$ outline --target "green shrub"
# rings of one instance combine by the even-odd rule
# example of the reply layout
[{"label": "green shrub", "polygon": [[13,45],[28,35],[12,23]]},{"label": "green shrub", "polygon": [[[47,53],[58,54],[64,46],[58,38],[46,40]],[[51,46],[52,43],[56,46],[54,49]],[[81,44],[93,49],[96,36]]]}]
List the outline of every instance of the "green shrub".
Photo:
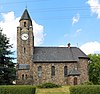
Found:
[{"label": "green shrub", "polygon": [[35,94],[35,92],[36,88],[32,86],[15,86],[11,85],[13,86],[0,86],[0,94]]},{"label": "green shrub", "polygon": [[100,86],[98,85],[82,85],[80,86],[71,86],[70,89],[70,94],[100,94]]},{"label": "green shrub", "polygon": [[62,86],[60,85],[59,85],[52,83],[45,83],[40,85],[37,87],[42,88],[57,88]]},{"label": "green shrub", "polygon": [[81,85],[93,85],[93,83],[89,81],[85,82]]}]

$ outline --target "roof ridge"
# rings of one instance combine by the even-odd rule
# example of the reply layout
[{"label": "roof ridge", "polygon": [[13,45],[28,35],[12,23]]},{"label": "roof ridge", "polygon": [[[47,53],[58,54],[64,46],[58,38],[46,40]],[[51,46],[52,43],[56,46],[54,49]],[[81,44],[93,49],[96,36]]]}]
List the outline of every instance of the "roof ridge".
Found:
[{"label": "roof ridge", "polygon": [[[35,46],[35,48],[68,48],[68,47],[64,47],[54,46]],[[76,47],[70,47],[71,48],[78,48]]]}]

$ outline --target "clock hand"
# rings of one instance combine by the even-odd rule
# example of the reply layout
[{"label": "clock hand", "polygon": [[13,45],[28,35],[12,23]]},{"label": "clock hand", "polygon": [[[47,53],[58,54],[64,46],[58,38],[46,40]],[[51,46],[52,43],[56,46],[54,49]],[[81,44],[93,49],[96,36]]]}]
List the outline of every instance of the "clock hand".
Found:
[{"label": "clock hand", "polygon": [[27,36],[23,36],[26,38],[27,38]]}]

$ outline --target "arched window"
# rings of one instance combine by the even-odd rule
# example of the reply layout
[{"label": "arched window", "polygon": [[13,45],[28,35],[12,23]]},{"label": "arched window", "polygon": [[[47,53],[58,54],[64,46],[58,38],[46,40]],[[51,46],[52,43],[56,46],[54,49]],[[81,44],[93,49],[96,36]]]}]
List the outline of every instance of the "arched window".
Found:
[{"label": "arched window", "polygon": [[74,77],[74,85],[77,85],[77,77]]},{"label": "arched window", "polygon": [[24,74],[22,74],[22,80],[24,80]]},{"label": "arched window", "polygon": [[25,46],[24,48],[24,54],[26,51]]},{"label": "arched window", "polygon": [[25,77],[26,81],[28,77],[26,73]]},{"label": "arched window", "polygon": [[51,76],[55,76],[55,66],[52,66],[51,69]]},{"label": "arched window", "polygon": [[42,67],[40,65],[38,68],[38,77],[41,78],[42,76]]},{"label": "arched window", "polygon": [[26,27],[26,22],[24,22],[24,27]]},{"label": "arched window", "polygon": [[65,78],[68,74],[68,71],[67,66],[64,66],[64,76]]}]

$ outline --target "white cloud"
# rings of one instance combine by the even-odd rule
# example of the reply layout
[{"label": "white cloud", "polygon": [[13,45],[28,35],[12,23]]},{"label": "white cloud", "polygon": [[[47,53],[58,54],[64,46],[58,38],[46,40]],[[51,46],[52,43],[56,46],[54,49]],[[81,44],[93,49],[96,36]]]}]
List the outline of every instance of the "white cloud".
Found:
[{"label": "white cloud", "polygon": [[19,18],[17,18],[14,16],[14,12],[11,12],[7,13],[2,13],[1,15],[3,18],[1,22],[0,20],[0,27],[3,28],[3,33],[7,35],[8,38],[10,38],[10,43],[13,44],[14,50],[16,49],[16,39],[17,31],[17,27],[19,24]]},{"label": "white cloud", "polygon": [[81,50],[88,55],[89,54],[100,53],[100,43],[96,41],[92,42],[88,42],[84,44],[80,47]]},{"label": "white cloud", "polygon": [[76,32],[78,33],[82,31],[81,27],[80,29],[77,29]]},{"label": "white cloud", "polygon": [[82,30],[81,28],[80,28],[76,30],[75,33],[72,34],[72,37],[76,37],[79,36],[79,35]]},{"label": "white cloud", "polygon": [[92,13],[93,13],[97,14],[97,18],[100,18],[100,4],[99,0],[88,0],[88,2],[87,2],[89,5],[91,9]]},{"label": "white cloud", "polygon": [[59,47],[67,47],[64,45],[59,45]]},{"label": "white cloud", "polygon": [[[3,33],[6,34],[9,39],[10,37],[10,43],[13,44],[15,45],[13,46],[14,48],[12,49],[16,50],[16,46],[17,40],[16,41],[17,37],[16,39],[17,35],[17,26],[19,26],[19,21],[20,17],[16,18],[14,14],[14,12],[10,12],[6,13],[2,13],[1,15],[3,19],[2,20],[1,22],[0,20],[0,27],[3,28]],[[38,24],[33,20],[33,30],[35,38],[35,45],[39,45],[43,43],[44,37],[44,35],[43,26]]]},{"label": "white cloud", "polygon": [[[93,54],[98,53],[96,54],[100,53],[100,43],[96,41],[92,41],[94,42],[88,42],[84,44],[79,47],[84,53],[88,55],[89,54]],[[59,45],[59,47],[68,47],[68,45]],[[78,44],[74,45],[71,45],[71,47],[78,47]]]},{"label": "white cloud", "polygon": [[72,18],[72,25],[73,25],[79,22],[80,16],[78,13]]},{"label": "white cloud", "polygon": [[34,37],[35,45],[39,45],[43,43],[44,37],[45,35],[43,30],[43,26],[38,24],[33,20],[32,23],[33,21],[33,29]]}]

